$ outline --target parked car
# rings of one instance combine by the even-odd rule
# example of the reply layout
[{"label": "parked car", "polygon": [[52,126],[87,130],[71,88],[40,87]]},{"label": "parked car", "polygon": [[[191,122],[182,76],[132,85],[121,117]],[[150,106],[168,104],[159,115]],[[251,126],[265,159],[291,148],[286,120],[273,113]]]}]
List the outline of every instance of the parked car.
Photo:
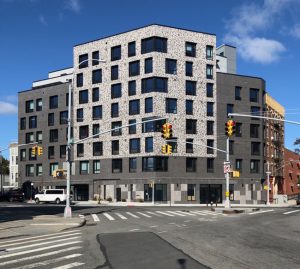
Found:
[{"label": "parked car", "polygon": [[296,204],[299,205],[300,205],[300,194],[298,194],[298,196],[296,200]]},{"label": "parked car", "polygon": [[42,191],[42,192],[35,195],[35,201],[37,204],[41,202],[55,202],[56,204],[60,204],[61,202],[65,202],[67,197],[66,195],[66,191],[63,189],[49,189]]},{"label": "parked car", "polygon": [[10,202],[18,201],[20,202],[24,202],[25,198],[25,196],[22,190],[20,189],[12,189],[10,190],[4,194],[4,200],[6,200]]}]

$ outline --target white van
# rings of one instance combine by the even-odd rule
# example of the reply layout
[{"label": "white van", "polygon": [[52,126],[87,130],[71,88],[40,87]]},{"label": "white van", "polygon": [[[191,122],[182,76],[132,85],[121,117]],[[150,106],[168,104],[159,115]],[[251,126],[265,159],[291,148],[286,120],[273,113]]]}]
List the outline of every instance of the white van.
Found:
[{"label": "white van", "polygon": [[56,204],[60,204],[61,202],[65,202],[67,197],[66,192],[64,189],[47,189],[40,193],[35,195],[35,201],[38,205],[39,202],[55,202]]}]

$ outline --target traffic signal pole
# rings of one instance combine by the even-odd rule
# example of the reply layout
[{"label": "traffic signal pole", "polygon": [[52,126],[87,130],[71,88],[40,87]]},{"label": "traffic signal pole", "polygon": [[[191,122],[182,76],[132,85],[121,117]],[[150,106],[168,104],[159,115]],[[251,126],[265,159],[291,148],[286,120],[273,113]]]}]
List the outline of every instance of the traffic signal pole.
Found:
[{"label": "traffic signal pole", "polygon": [[[231,206],[229,196],[229,181],[230,175],[228,170],[225,175],[226,183],[225,201],[225,208],[230,208]],[[226,142],[226,163],[229,163],[230,162],[229,157],[229,137],[227,137]]]}]

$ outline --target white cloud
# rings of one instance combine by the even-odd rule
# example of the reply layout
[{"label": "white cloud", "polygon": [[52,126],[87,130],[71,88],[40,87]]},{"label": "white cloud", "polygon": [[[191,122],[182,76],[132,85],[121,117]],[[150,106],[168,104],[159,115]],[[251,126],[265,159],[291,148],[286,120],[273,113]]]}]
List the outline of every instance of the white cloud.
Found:
[{"label": "white cloud", "polygon": [[16,105],[6,102],[0,101],[0,114],[16,114],[18,111],[18,107]]},{"label": "white cloud", "polygon": [[45,18],[41,13],[39,16],[39,20],[43,25],[48,26],[48,23]]},{"label": "white cloud", "polygon": [[300,39],[300,24],[296,24],[290,31],[290,33],[293,37],[298,38]]},{"label": "white cloud", "polygon": [[78,13],[81,9],[80,3],[79,0],[67,0],[66,3],[66,8]]}]

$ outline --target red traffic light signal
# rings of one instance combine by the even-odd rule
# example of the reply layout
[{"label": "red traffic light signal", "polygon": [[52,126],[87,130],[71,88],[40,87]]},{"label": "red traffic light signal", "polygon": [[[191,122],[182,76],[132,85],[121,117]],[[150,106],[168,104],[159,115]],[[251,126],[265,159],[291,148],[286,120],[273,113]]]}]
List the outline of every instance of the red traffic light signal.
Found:
[{"label": "red traffic light signal", "polygon": [[230,119],[231,120],[228,120],[225,124],[225,134],[229,137],[233,135],[234,133],[235,135],[235,132],[236,122]]}]

